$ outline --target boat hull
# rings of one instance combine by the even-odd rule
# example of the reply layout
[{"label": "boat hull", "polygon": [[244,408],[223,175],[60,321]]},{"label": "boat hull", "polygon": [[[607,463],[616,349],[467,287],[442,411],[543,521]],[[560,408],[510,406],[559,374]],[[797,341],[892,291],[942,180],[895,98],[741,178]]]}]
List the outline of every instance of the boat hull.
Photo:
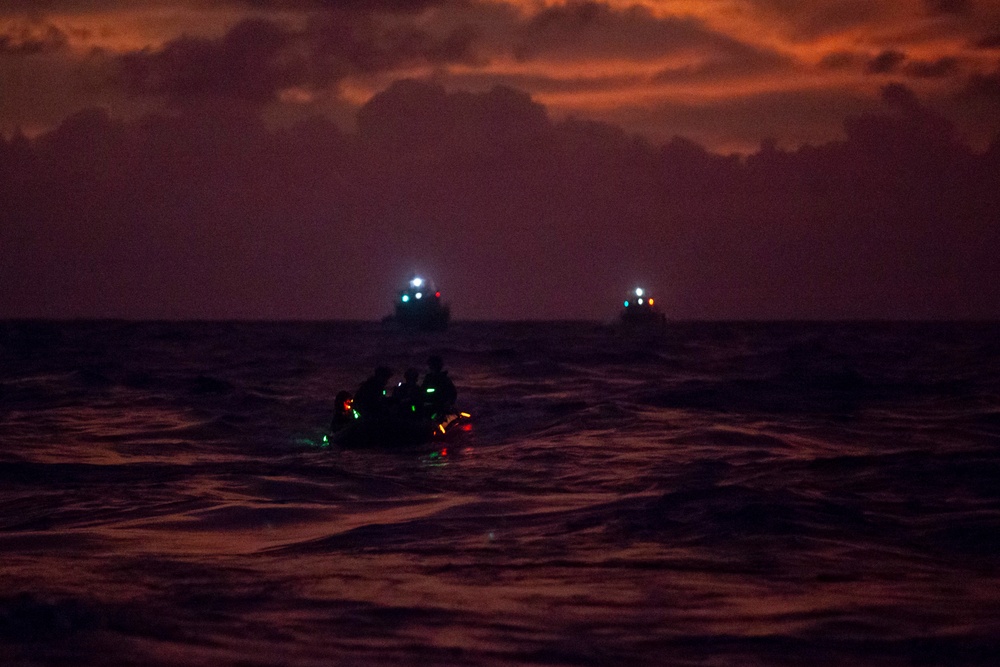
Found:
[{"label": "boat hull", "polygon": [[427,331],[438,331],[446,329],[450,321],[450,310],[448,306],[442,306],[429,301],[430,307],[415,307],[401,304],[397,304],[394,315],[389,319],[393,324],[401,329]]},{"label": "boat hull", "polygon": [[471,430],[471,418],[465,413],[449,413],[438,419],[410,419],[391,416],[379,419],[359,419],[333,431],[329,437],[330,443],[343,449],[366,448],[408,449],[432,446],[449,441],[461,434]]}]

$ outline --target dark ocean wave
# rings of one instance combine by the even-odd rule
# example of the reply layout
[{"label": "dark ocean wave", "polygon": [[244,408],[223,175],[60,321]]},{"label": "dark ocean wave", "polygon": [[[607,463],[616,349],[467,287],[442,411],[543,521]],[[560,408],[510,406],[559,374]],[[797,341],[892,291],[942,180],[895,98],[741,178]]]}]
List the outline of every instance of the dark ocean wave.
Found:
[{"label": "dark ocean wave", "polygon": [[[0,655],[8,664],[139,665],[500,664],[993,665],[1000,659],[1000,343],[998,325],[937,323],[673,323],[660,335],[636,335],[589,323],[460,323],[437,335],[405,335],[371,323],[0,322]],[[417,449],[339,450],[324,440],[336,391],[355,389],[377,364],[424,369],[428,354],[443,354],[474,427],[454,441]]]}]

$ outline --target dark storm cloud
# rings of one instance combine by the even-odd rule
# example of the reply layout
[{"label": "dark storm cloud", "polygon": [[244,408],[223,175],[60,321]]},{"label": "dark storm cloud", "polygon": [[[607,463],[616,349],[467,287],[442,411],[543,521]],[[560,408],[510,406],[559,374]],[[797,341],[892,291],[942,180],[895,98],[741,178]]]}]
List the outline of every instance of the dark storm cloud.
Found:
[{"label": "dark storm cloud", "polygon": [[422,11],[428,7],[451,3],[456,0],[216,0],[212,2],[201,0],[134,0],[126,4],[119,0],[4,0],[0,5],[0,13],[38,14],[51,12],[70,13],[83,13],[99,11],[164,7],[174,11],[182,11],[186,9],[203,9],[207,6],[245,8],[262,11],[279,10],[308,11],[313,10],[347,10],[355,12],[413,13]]},{"label": "dark storm cloud", "polygon": [[910,59],[903,51],[887,50],[872,58],[865,59],[858,54],[849,52],[835,52],[824,57],[819,64],[820,69],[841,70],[853,68],[863,61],[865,74],[883,74],[898,73],[909,77],[927,79],[937,79],[955,76],[962,72],[962,62],[958,57],[946,56],[934,60]]},{"label": "dark storm cloud", "polygon": [[969,0],[925,0],[928,11],[933,14],[965,14],[969,9]]},{"label": "dark storm cloud", "polygon": [[364,17],[354,17],[342,14],[336,14],[313,22],[301,36],[303,45],[309,55],[310,65],[323,76],[338,78],[348,73],[379,73],[410,65],[425,63],[470,62],[476,60],[473,52],[476,35],[475,29],[464,25],[439,35],[433,34],[407,23],[385,25]]},{"label": "dark storm cloud", "polygon": [[975,73],[970,76],[964,92],[965,96],[995,100],[1000,100],[1000,67],[991,73]]},{"label": "dark storm cloud", "polygon": [[619,10],[603,2],[580,1],[546,7],[527,19],[517,30],[519,37],[513,52],[520,58],[555,57],[584,60],[617,57],[642,60],[678,54],[709,53],[718,60],[733,61],[749,58],[758,62],[765,59],[772,61],[781,60],[778,56],[712,30],[699,20],[679,17],[658,17],[648,9],[638,5]]},{"label": "dark storm cloud", "polygon": [[346,10],[365,12],[416,13],[429,7],[452,3],[456,0],[241,0],[233,0],[234,3],[244,4],[251,7],[263,9],[323,9]]},{"label": "dark storm cloud", "polygon": [[794,67],[794,61],[789,57],[770,51],[757,49],[747,45],[734,43],[724,50],[714,50],[699,63],[692,65],[687,65],[661,70],[651,80],[658,83],[669,83],[686,81],[711,81],[723,79],[735,79],[772,72],[789,71]]},{"label": "dark storm cloud", "polygon": [[529,57],[542,53],[568,52],[578,54],[584,52],[593,57],[625,54],[636,57],[650,56],[698,45],[703,31],[696,21],[675,19],[659,20],[645,7],[634,6],[626,10],[617,10],[602,2],[580,1],[546,7],[527,20],[522,27],[523,37],[515,52],[521,57]]},{"label": "dark storm cloud", "polygon": [[844,69],[848,68],[856,64],[859,59],[859,55],[849,51],[838,51],[824,55],[819,64],[820,68],[833,70]]},{"label": "dark storm cloud", "polygon": [[219,39],[183,36],[168,42],[161,48],[128,53],[118,58],[120,80],[128,91],[135,94],[161,96],[179,102],[215,97],[235,98],[258,103],[272,101],[281,89],[294,86],[323,87],[355,73],[377,73],[416,63],[464,62],[471,60],[475,32],[463,27],[438,36],[408,25],[383,25],[364,16],[341,11],[314,18],[305,28],[291,28],[279,22],[263,19],[251,19],[240,22]]},{"label": "dark storm cloud", "polygon": [[959,72],[960,66],[960,62],[957,58],[951,57],[944,57],[933,61],[918,60],[912,61],[907,63],[904,69],[905,73],[911,76],[922,78],[938,78],[950,76]]},{"label": "dark storm cloud", "polygon": [[417,145],[428,145],[449,155],[484,149],[497,144],[504,145],[526,138],[535,140],[549,130],[550,124],[544,107],[532,100],[527,93],[500,85],[485,94],[459,93],[447,94],[443,88],[411,80],[398,81],[368,102],[358,113],[358,128],[362,139],[384,146],[389,150]]},{"label": "dark storm cloud", "polygon": [[171,41],[155,52],[145,51],[127,54],[119,58],[120,74],[127,89],[136,94],[164,95],[178,101],[211,96],[233,97],[260,102],[270,100],[278,89],[301,82],[302,63],[282,58],[283,50],[292,40],[292,34],[277,24],[262,20],[247,20],[237,25],[219,40],[190,37],[182,37]]},{"label": "dark storm cloud", "polygon": [[[0,5],[0,12],[7,13],[13,13],[18,12],[28,14],[37,14],[47,12],[85,12],[97,10],[120,9],[123,4],[118,0],[4,0]],[[146,5],[167,4],[169,0],[158,2],[154,0],[142,0],[142,4]]]},{"label": "dark storm cloud", "polygon": [[887,50],[880,53],[869,61],[866,66],[866,71],[871,74],[879,74],[890,73],[896,70],[906,59],[906,55],[900,51],[892,50]]},{"label": "dark storm cloud", "polygon": [[947,56],[933,60],[911,60],[901,51],[890,50],[884,51],[868,61],[864,70],[869,74],[890,74],[897,72],[920,79],[937,79],[954,75],[960,73],[961,63],[958,58]]},{"label": "dark storm cloud", "polygon": [[[875,101],[858,91],[844,90],[805,90],[765,91],[754,94],[736,96],[709,101],[668,101],[649,108],[637,107],[622,110],[607,119],[661,140],[669,139],[672,134],[680,134],[711,146],[721,146],[728,150],[751,152],[757,148],[763,138],[772,137],[785,147],[830,140],[841,135],[843,118],[872,109]],[[674,128],[671,134],[664,134],[661,128]]]},{"label": "dark storm cloud", "polygon": [[976,48],[983,49],[1000,49],[1000,33],[996,33],[980,38],[975,44]]},{"label": "dark storm cloud", "polygon": [[587,76],[576,75],[569,77],[540,74],[512,73],[493,73],[472,71],[452,74],[448,77],[449,85],[480,90],[496,85],[500,85],[528,90],[536,94],[624,91],[632,90],[649,82],[650,77],[644,74],[624,73],[619,75]]},{"label": "dark storm cloud", "polygon": [[905,53],[895,50],[886,50],[874,57],[865,59],[857,53],[842,51],[829,54],[822,59],[819,65],[821,69],[838,70],[853,68],[860,62],[864,61],[864,71],[869,74],[901,73],[909,77],[922,78],[943,78],[961,73],[962,61],[958,57],[946,56],[933,60],[909,59]]},{"label": "dark storm cloud", "polygon": [[950,133],[950,124],[942,118],[938,118],[932,114],[926,113],[922,111],[921,104],[915,92],[910,88],[902,84],[896,83],[885,85],[881,90],[881,99],[889,106],[901,110],[908,115],[917,114],[922,116],[927,120],[934,119],[942,125],[948,127]]},{"label": "dark storm cloud", "polygon": [[358,134],[347,134],[319,119],[284,130],[269,129],[253,115],[199,111],[122,123],[97,110],[79,114],[33,141],[17,137],[0,142],[0,283],[0,311],[4,316],[253,317],[379,317],[406,272],[429,267],[460,318],[610,317],[620,292],[638,276],[650,277],[661,303],[675,317],[1000,317],[1000,218],[1000,143],[980,154],[959,142],[949,123],[924,107],[910,88],[886,86],[882,110],[849,118],[845,139],[785,152],[768,142],[746,159],[715,154],[684,138],[656,146],[607,123],[553,120],[528,94],[502,86],[486,93],[452,92],[430,84],[404,80],[375,96],[359,113]]},{"label": "dark storm cloud", "polygon": [[866,0],[825,0],[821,2],[802,2],[798,0],[749,0],[749,4],[766,15],[775,17],[783,21],[794,36],[799,39],[810,39],[840,33],[854,28],[878,25],[890,12],[889,3],[870,2]]}]

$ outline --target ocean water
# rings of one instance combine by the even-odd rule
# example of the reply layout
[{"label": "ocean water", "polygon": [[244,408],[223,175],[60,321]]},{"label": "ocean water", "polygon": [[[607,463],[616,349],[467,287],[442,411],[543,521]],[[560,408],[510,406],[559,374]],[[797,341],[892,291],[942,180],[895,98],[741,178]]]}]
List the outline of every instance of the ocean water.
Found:
[{"label": "ocean water", "polygon": [[[0,322],[0,665],[1000,665],[1000,325],[931,323],[672,323],[662,334],[636,335],[589,323],[459,323],[440,335],[404,335],[370,323],[226,323]],[[376,364],[423,367],[428,353],[442,353],[475,428],[436,450],[339,450],[322,446],[335,392],[356,387]]]}]

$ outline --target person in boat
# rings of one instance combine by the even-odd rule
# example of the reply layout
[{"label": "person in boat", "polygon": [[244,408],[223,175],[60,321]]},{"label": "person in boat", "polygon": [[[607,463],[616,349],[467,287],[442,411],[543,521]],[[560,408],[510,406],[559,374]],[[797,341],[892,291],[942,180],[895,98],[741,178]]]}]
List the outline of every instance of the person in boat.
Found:
[{"label": "person in boat", "polygon": [[364,381],[355,393],[352,406],[362,418],[381,417],[387,412],[388,406],[387,392],[386,387],[389,379],[392,375],[392,371],[388,367],[380,366],[374,370],[374,374]]},{"label": "person in boat", "polygon": [[410,367],[404,373],[404,380],[397,385],[390,399],[394,410],[401,416],[405,418],[415,418],[420,416],[422,412],[421,408],[423,392],[418,381],[419,373],[417,369]]},{"label": "person in boat", "polygon": [[342,389],[335,397],[334,413],[331,424],[331,431],[335,431],[350,423],[354,419],[352,406],[353,398],[350,392]]},{"label": "person in boat", "polygon": [[457,399],[457,390],[453,382],[448,376],[448,371],[443,370],[443,359],[438,355],[431,355],[428,359],[429,370],[425,375],[421,388],[423,399],[424,413],[428,415],[433,419],[453,409],[455,403]]}]

